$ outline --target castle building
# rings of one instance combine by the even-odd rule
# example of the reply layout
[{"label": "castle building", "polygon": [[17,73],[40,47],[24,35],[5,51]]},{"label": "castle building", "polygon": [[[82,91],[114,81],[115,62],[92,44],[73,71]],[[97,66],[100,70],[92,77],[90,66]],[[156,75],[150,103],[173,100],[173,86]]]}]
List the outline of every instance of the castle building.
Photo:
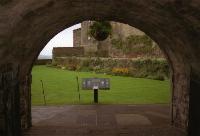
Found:
[{"label": "castle building", "polygon": [[[163,57],[163,55],[156,43],[152,41],[152,46],[153,50],[149,49],[151,50],[148,54],[140,52],[128,52],[124,52],[123,47],[119,48],[115,48],[113,44],[113,40],[125,43],[121,46],[125,46],[129,47],[133,45],[131,45],[127,46],[126,44],[127,38],[132,37],[141,37],[146,35],[145,33],[129,25],[116,22],[110,22],[112,27],[112,34],[106,40],[102,41],[98,41],[93,38],[89,36],[89,31],[91,24],[92,26],[93,21],[85,21],[81,23],[81,28],[74,30],[73,33],[74,40],[73,43],[74,47],[83,47],[84,49],[85,56],[89,56],[108,57],[126,57],[130,58],[135,57],[139,57],[145,55],[156,56]],[[137,45],[137,48],[144,48],[143,45]]]}]

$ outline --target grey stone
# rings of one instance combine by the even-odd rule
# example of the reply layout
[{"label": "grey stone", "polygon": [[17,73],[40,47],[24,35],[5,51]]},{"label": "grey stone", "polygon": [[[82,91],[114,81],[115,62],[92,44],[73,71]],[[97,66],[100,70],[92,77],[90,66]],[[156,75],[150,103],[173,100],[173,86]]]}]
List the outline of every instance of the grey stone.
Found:
[{"label": "grey stone", "polygon": [[129,125],[150,125],[152,124],[150,120],[146,117],[138,114],[118,114],[117,113],[116,118],[118,125],[124,126]]}]

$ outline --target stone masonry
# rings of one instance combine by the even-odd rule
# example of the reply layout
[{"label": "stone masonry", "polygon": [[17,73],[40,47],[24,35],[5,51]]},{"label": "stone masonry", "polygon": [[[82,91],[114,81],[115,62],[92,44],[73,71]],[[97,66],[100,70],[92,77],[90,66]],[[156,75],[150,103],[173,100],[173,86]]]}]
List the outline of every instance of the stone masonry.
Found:
[{"label": "stone masonry", "polygon": [[18,68],[12,65],[12,64],[8,64],[1,67],[0,72],[0,135],[3,136],[19,136],[20,134],[20,124],[19,119],[20,115],[19,113],[20,107],[19,99],[20,95],[19,94],[17,78],[18,74]]},{"label": "stone masonry", "polygon": [[[156,44],[156,43],[152,41],[153,45],[155,49],[153,51],[149,51],[148,54],[144,52],[140,51],[142,52],[140,54],[132,53],[128,53],[124,54],[122,50],[114,48],[112,44],[112,40],[115,39],[119,39],[126,40],[127,37],[132,36],[143,36],[146,34],[145,33],[127,24],[120,23],[111,21],[112,30],[112,34],[104,41],[99,42],[97,41],[93,38],[89,36],[89,31],[91,24],[92,26],[93,21],[83,21],[81,24],[81,28],[74,30],[73,36],[74,38],[74,47],[84,47],[84,51],[86,56],[95,56],[95,54],[99,56],[106,57],[126,57],[131,58],[147,56],[148,55],[152,57],[161,57],[163,58],[164,56],[162,52]],[[141,46],[141,45],[137,45],[139,49]]]},{"label": "stone masonry", "polygon": [[81,41],[81,29],[80,28],[73,31],[73,46],[76,47],[80,47]]},{"label": "stone masonry", "polygon": [[31,122],[31,89],[32,77],[31,75],[27,75],[24,79],[25,80],[21,80],[19,88],[20,90],[20,107],[21,111],[20,109],[21,121],[21,127],[22,129],[26,129],[30,127],[32,125]]},{"label": "stone masonry", "polygon": [[53,56],[53,58],[59,57],[63,57],[74,56],[80,57],[84,56],[84,48],[82,47],[54,47],[52,52]]}]

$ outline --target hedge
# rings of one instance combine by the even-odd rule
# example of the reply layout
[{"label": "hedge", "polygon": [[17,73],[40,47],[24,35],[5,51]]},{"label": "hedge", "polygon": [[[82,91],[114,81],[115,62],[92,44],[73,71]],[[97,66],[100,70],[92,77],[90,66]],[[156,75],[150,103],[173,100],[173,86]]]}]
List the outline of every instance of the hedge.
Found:
[{"label": "hedge", "polygon": [[169,77],[170,72],[169,70],[169,66],[166,59],[152,59],[148,58],[140,59],[129,59],[109,58],[94,58],[74,57],[68,57],[64,58],[58,58],[54,59],[52,65],[60,68],[65,69],[76,71],[94,71],[97,73],[102,73],[114,75],[125,76],[129,76],[141,78],[148,78],[152,79],[161,80],[168,79]]}]

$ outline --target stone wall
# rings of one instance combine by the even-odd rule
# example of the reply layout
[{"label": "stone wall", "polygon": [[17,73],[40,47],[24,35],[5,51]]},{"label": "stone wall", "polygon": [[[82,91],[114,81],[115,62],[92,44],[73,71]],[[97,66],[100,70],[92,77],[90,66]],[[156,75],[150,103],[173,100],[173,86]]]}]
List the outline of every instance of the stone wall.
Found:
[{"label": "stone wall", "polygon": [[20,136],[20,112],[19,114],[20,106],[20,102],[19,100],[20,98],[18,82],[18,67],[12,65],[12,64],[8,64],[1,67],[0,72],[0,135],[3,136]]},{"label": "stone wall", "polygon": [[189,136],[195,136],[200,135],[200,115],[199,117],[200,113],[200,107],[199,109],[200,100],[200,77],[196,75],[193,73],[190,78],[191,78],[190,83],[191,88],[190,88],[191,90],[189,94],[190,98],[189,105],[189,123],[188,121],[189,127]]},{"label": "stone wall", "polygon": [[89,28],[92,23],[91,21],[83,21],[81,24],[81,46],[84,46],[82,47],[87,46],[92,46],[90,45],[95,46],[97,45],[97,41],[96,41],[91,37],[87,34],[89,34]]},{"label": "stone wall", "polygon": [[76,56],[84,56],[84,48],[82,47],[60,47],[56,48],[53,48],[52,54],[53,52],[53,58],[57,57],[61,57]]},{"label": "stone wall", "polygon": [[112,29],[112,33],[110,37],[103,41],[97,41],[93,38],[89,36],[89,31],[91,24],[92,26],[93,21],[83,21],[81,24],[81,28],[74,30],[74,48],[78,45],[85,48],[84,53],[86,56],[95,57],[93,56],[104,57],[121,57],[128,58],[147,57],[145,56],[154,57],[162,57],[163,59],[164,55],[163,52],[159,49],[158,45],[152,40],[152,46],[153,50],[151,49],[150,48],[148,53],[144,48],[144,52],[142,49],[144,45],[137,45],[137,50],[141,50],[140,51],[134,52],[128,52],[124,53],[123,49],[118,49],[112,44],[112,40],[123,40],[123,45],[121,46],[127,46],[125,42],[126,42],[128,37],[131,36],[143,36],[146,34],[145,33],[133,27],[126,24],[111,21]]},{"label": "stone wall", "polygon": [[98,49],[97,50],[97,46],[84,46],[84,56],[93,57],[94,57],[98,54],[96,54]]},{"label": "stone wall", "polygon": [[146,34],[145,33],[134,27],[130,26],[131,25],[115,22],[111,21],[113,22],[111,22],[112,28],[112,38],[116,38],[120,36],[120,37],[125,38],[131,35],[137,35],[141,36]]},{"label": "stone wall", "polygon": [[76,47],[80,47],[81,45],[81,29],[80,28],[73,31],[73,46]]},{"label": "stone wall", "polygon": [[131,52],[124,53],[120,50],[112,47],[110,49],[109,47],[110,54],[109,52],[110,56],[112,56],[114,58],[120,57],[129,58],[143,58],[147,57],[152,58],[165,58],[164,54],[163,53],[158,46],[153,47],[155,48],[151,48],[147,50],[145,49],[141,49],[140,47],[136,48],[138,47],[135,48],[137,49]]},{"label": "stone wall", "polygon": [[31,90],[32,76],[30,75],[28,75],[24,77],[20,82],[20,87],[19,85],[20,93],[20,109],[21,125],[21,129],[26,129],[31,127],[32,126],[31,109]]},{"label": "stone wall", "polygon": [[173,92],[172,93],[172,123],[176,126],[182,128],[188,128],[189,114],[189,103],[190,97],[189,99],[190,79],[190,68],[186,66],[184,68],[183,65],[178,63],[173,66],[176,66],[172,69],[174,70],[172,77],[173,86],[172,87]]}]

